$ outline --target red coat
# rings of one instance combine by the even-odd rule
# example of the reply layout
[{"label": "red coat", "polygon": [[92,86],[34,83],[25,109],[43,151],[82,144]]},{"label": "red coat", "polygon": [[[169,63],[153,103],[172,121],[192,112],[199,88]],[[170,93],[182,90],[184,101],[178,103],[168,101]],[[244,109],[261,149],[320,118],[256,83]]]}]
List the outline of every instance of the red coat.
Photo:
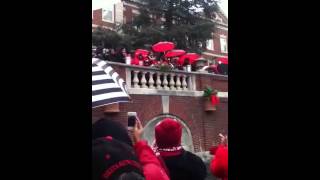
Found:
[{"label": "red coat", "polygon": [[134,146],[135,151],[138,158],[143,168],[143,172],[146,180],[169,180],[169,178],[165,171],[162,167],[161,164],[155,154],[152,150],[148,145],[146,141],[138,141]]},{"label": "red coat", "polygon": [[227,180],[228,178],[228,148],[225,146],[220,145],[217,149],[215,153],[215,156],[210,165],[210,169],[213,175],[217,177],[224,179],[222,180]]}]

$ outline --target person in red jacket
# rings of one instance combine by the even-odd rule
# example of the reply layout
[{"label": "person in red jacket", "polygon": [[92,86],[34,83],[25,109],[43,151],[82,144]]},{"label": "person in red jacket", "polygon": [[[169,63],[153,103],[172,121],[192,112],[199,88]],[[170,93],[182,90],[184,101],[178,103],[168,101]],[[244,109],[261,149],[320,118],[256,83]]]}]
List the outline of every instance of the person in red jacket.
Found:
[{"label": "person in red jacket", "polygon": [[221,144],[216,148],[211,148],[210,153],[215,155],[214,156],[214,157],[212,161],[211,160],[210,169],[212,174],[217,177],[222,179],[223,180],[228,180],[228,153],[227,140],[227,136],[224,136],[221,134],[218,135],[221,137]]},{"label": "person in red jacket", "polygon": [[140,122],[137,122],[133,132],[134,145],[132,147],[132,141],[128,142],[128,133],[120,123],[105,119],[96,122],[93,128],[92,162],[92,180],[169,180],[168,176],[162,166],[155,154],[145,141],[141,140],[141,135],[143,131],[143,128]]},{"label": "person in red jacket", "polygon": [[143,128],[140,121],[138,120],[137,119],[133,132],[133,138],[135,143],[134,146],[135,151],[138,158],[142,166],[144,175],[146,179],[147,180],[169,180],[169,178],[165,170],[160,162],[151,148],[145,140],[141,140],[141,136],[143,132]]}]

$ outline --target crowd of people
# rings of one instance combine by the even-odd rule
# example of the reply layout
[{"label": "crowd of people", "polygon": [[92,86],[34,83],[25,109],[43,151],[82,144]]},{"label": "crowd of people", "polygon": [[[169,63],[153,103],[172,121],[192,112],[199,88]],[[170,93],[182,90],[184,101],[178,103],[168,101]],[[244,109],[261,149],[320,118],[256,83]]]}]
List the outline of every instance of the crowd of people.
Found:
[{"label": "crowd of people", "polygon": [[185,150],[181,145],[182,130],[182,126],[178,121],[168,118],[164,118],[155,128],[155,141],[153,145],[149,147],[148,142],[142,139],[143,127],[140,121],[137,119],[133,130],[130,135],[127,129],[118,122],[106,119],[100,119],[93,125],[92,163],[92,180],[181,180],[205,180],[207,173],[211,173],[215,176],[224,180],[228,180],[228,158],[227,137],[221,134],[221,144],[216,148],[211,148],[210,151],[215,156],[210,164],[210,172],[207,172],[206,166],[201,158],[190,152]]},{"label": "crowd of people", "polygon": [[179,57],[171,57],[169,58],[165,57],[164,52],[153,52],[152,50],[148,51],[144,50],[139,51],[140,49],[135,51],[135,52],[130,53],[126,48],[122,48],[114,49],[112,48],[108,49],[101,46],[99,46],[92,52],[92,56],[93,58],[97,58],[108,61],[123,63],[128,63],[127,61],[129,58],[129,64],[133,65],[148,66],[152,66],[150,67],[156,66],[160,64],[171,66],[172,69],[184,70],[184,67],[191,65],[188,59],[187,57],[182,64],[178,63]]},{"label": "crowd of people", "polygon": [[109,48],[105,48],[102,46],[98,46],[92,53],[92,57],[94,58],[98,58],[103,60],[117,62],[121,63],[125,63],[125,60],[126,58],[129,54],[126,49],[127,48],[120,48],[116,49],[112,48],[108,49]]}]

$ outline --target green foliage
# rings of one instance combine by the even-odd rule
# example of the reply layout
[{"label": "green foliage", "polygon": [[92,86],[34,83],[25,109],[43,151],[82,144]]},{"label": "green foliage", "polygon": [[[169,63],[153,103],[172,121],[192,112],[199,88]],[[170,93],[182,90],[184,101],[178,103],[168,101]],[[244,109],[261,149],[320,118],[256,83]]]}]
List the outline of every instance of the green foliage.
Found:
[{"label": "green foliage", "polygon": [[106,29],[99,27],[93,31],[92,34],[92,44],[96,46],[100,46],[101,45],[107,48],[115,48],[119,46],[122,39],[122,38],[117,32]]},{"label": "green foliage", "polygon": [[204,92],[203,97],[207,97],[207,98],[211,97],[211,95],[217,94],[218,91],[213,89],[210,87],[206,87],[204,90]]},{"label": "green foliage", "polygon": [[[212,38],[211,34],[214,30],[214,23],[207,19],[211,19],[214,17],[214,13],[218,10],[217,1],[215,0],[140,0],[140,15],[137,16],[132,23],[123,26],[123,32],[131,37],[133,48],[143,48],[144,44],[153,44],[160,41],[171,41],[175,43],[177,49],[184,49],[190,52],[202,53],[206,47],[206,41]],[[160,18],[165,18],[165,21],[161,21]]]},{"label": "green foliage", "polygon": [[206,87],[204,90],[203,98],[204,97],[210,97],[212,95],[213,91],[214,90],[210,87]]},{"label": "green foliage", "polygon": [[[214,32],[214,24],[211,20],[218,9],[217,2],[216,0],[140,0],[141,4],[137,3],[140,9],[140,14],[131,22],[117,26],[117,32],[101,28],[97,28],[92,34],[92,39],[93,45],[102,45],[108,48],[115,48],[121,46],[127,47],[129,49],[145,48],[160,41],[171,41],[175,43],[177,49],[183,49],[189,52],[195,52],[200,54],[206,49],[206,41],[212,38],[212,32]],[[165,21],[160,21],[162,17]]]}]

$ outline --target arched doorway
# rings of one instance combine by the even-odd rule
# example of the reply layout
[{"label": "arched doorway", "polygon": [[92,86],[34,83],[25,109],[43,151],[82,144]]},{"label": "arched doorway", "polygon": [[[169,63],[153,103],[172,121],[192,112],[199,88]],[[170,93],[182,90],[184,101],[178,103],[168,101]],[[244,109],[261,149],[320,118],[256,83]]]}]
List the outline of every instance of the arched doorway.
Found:
[{"label": "arched doorway", "polygon": [[192,138],[191,132],[188,127],[181,119],[176,116],[170,115],[161,115],[156,117],[151,120],[145,125],[143,135],[143,139],[147,140],[149,145],[150,145],[153,143],[154,139],[154,130],[156,125],[165,118],[171,118],[181,123],[183,127],[182,132],[182,138],[181,142],[184,149],[190,151],[190,152],[194,152],[194,148]]}]

